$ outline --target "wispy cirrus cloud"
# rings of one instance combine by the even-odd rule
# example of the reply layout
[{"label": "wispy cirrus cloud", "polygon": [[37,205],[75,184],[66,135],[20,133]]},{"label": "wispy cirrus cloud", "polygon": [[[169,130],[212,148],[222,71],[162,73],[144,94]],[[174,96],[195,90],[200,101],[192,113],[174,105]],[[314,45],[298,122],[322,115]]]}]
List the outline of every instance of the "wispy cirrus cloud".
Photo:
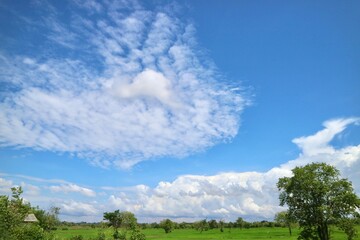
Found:
[{"label": "wispy cirrus cloud", "polygon": [[49,189],[53,192],[67,193],[72,192],[79,193],[85,196],[91,197],[95,197],[96,195],[95,191],[92,190],[88,188],[77,186],[79,185],[73,184],[65,184],[67,185],[62,185],[50,186]]},{"label": "wispy cirrus cloud", "polygon": [[44,36],[44,53],[34,52],[25,56],[14,55],[10,52],[2,51],[1,56],[1,82],[8,90],[1,92],[0,133],[0,147],[28,147],[40,150],[71,153],[90,160],[93,164],[105,167],[114,166],[121,168],[129,168],[139,162],[149,159],[167,156],[180,157],[208,148],[220,142],[227,141],[237,134],[240,124],[240,114],[248,102],[247,98],[233,86],[225,84],[213,64],[206,64],[212,61],[202,55],[196,43],[193,25],[175,17],[167,10],[147,10],[136,2],[128,1],[124,4],[116,1],[105,3],[86,1],[81,5],[78,1],[70,2],[74,9],[82,8],[82,14],[74,10],[68,18],[58,16],[56,7],[50,6],[50,16],[42,16],[49,21],[40,24],[32,20],[33,28],[41,27]]}]

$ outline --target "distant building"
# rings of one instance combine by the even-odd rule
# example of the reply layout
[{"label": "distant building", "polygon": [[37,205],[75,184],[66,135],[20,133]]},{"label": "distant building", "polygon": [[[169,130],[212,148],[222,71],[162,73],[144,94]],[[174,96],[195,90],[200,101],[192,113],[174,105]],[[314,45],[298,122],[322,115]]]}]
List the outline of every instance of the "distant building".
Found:
[{"label": "distant building", "polygon": [[24,222],[38,222],[38,220],[35,215],[31,213],[32,214],[29,214],[25,217]]}]

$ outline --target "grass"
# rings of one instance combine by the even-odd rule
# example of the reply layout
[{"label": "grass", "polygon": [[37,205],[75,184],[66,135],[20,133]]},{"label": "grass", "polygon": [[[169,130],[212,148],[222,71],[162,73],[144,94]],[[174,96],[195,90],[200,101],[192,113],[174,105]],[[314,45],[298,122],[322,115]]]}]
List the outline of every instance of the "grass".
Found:
[{"label": "grass", "polygon": [[[267,239],[276,240],[293,240],[297,239],[299,233],[299,229],[293,229],[293,236],[289,236],[288,229],[286,228],[253,228],[249,229],[225,229],[222,234],[219,229],[208,230],[201,233],[193,229],[176,229],[172,232],[166,235],[163,229],[145,229],[141,231],[146,235],[146,239],[159,240],[169,239],[180,240],[184,239],[199,240],[203,239],[210,240],[228,239],[255,240]],[[108,239],[112,239],[112,229],[86,228],[79,228],[73,229],[69,228],[68,230],[57,230],[56,235],[59,240],[63,240],[70,239],[72,236],[81,235],[86,239],[95,238],[99,232],[104,232]],[[347,239],[345,234],[333,227],[331,234],[333,240],[345,240]],[[359,233],[360,231],[360,226],[356,226]],[[356,239],[360,239],[358,236]]]},{"label": "grass", "polygon": [[217,229],[201,232],[191,229],[175,230],[171,233],[165,234],[163,230],[159,229],[149,229],[144,232],[148,239],[160,240],[161,239],[193,239],[191,240],[204,239],[210,240],[215,239],[257,239],[296,239],[296,237],[290,238],[287,229],[277,228],[257,228],[255,229],[227,229],[222,233]]},{"label": "grass", "polygon": [[70,227],[66,230],[60,229],[61,230],[56,230],[55,235],[58,237],[55,239],[62,240],[66,240],[72,238],[70,237],[81,235],[86,240],[91,238],[95,238],[100,232],[104,232],[109,239],[111,238],[113,233],[112,229],[91,228],[89,227]]}]

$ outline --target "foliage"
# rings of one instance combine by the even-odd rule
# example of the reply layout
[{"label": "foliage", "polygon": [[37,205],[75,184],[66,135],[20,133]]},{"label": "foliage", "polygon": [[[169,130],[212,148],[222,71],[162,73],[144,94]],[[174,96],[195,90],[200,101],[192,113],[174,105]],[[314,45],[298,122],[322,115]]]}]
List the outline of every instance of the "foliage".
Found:
[{"label": "foliage", "polygon": [[346,218],[348,219],[343,218],[338,224],[338,227],[342,230],[347,234],[347,239],[350,240],[354,240],[357,235],[357,233],[355,227],[355,218]]},{"label": "foliage", "polygon": [[[280,192],[280,205],[288,205],[289,209],[289,216],[295,219],[303,230],[300,237],[302,239],[316,239],[327,240],[330,238],[329,229],[329,224],[332,223],[339,225],[343,220],[348,218],[355,214],[360,205],[360,201],[354,192],[351,182],[346,179],[342,179],[338,170],[332,166],[322,163],[313,163],[302,167],[297,167],[292,170],[294,177],[288,177],[280,178],[277,185]],[[349,229],[347,232],[350,233]]]},{"label": "foliage", "polygon": [[291,225],[295,222],[294,219],[292,219],[288,211],[284,211],[277,213],[275,216],[275,221],[278,225],[283,226],[284,226],[288,227],[289,231],[289,234],[291,237],[292,233]]},{"label": "foliage", "polygon": [[206,219],[199,221],[194,223],[194,225],[195,229],[201,232],[206,231],[208,231],[210,227],[209,228],[209,224],[206,220]]},{"label": "foliage", "polygon": [[246,222],[242,219],[244,218],[238,217],[238,219],[236,221],[237,228],[238,227],[241,229],[244,227]]},{"label": "foliage", "polygon": [[78,235],[71,237],[70,240],[83,240],[84,239],[82,235]]},{"label": "foliage", "polygon": [[131,234],[130,239],[131,240],[145,240],[146,238],[144,233],[143,235],[142,231],[141,233],[139,229],[134,229]]},{"label": "foliage", "polygon": [[126,240],[126,231],[124,231],[118,232],[116,229],[113,235],[113,238],[119,240]]},{"label": "foliage", "polygon": [[118,210],[117,210],[113,212],[105,212],[103,218],[104,216],[104,220],[108,220],[110,226],[114,227],[115,231],[116,230],[121,227],[122,227],[126,229],[133,229],[135,228],[137,224],[137,220],[134,215],[133,213],[125,211],[121,212]]},{"label": "foliage", "polygon": [[160,227],[164,229],[165,233],[169,233],[172,232],[172,231],[174,227],[174,223],[169,219],[166,219],[160,222]]},{"label": "foliage", "polygon": [[34,208],[33,211],[36,217],[39,221],[39,225],[46,231],[56,230],[56,226],[59,225],[59,221],[58,216],[60,209],[61,208],[55,207],[51,207],[49,211],[50,212],[47,212],[37,207],[38,208]]},{"label": "foliage", "polygon": [[[137,219],[136,219],[134,214],[130,212],[125,211],[123,212],[119,212],[121,211],[117,210],[113,212],[105,212],[104,215],[104,220],[108,220],[109,221],[109,225],[113,227],[114,229],[113,238],[115,239],[126,240],[127,230],[132,230],[130,238],[132,240],[141,240],[145,239],[145,235],[142,233],[140,231],[137,227]],[[118,231],[119,228],[124,228],[124,231]]]},{"label": "foliage", "polygon": [[93,239],[96,240],[106,240],[106,236],[105,233],[101,232],[99,232],[96,238]]},{"label": "foliage", "polygon": [[48,232],[45,232],[41,225],[38,223],[25,223],[24,219],[27,214],[34,212],[36,212],[36,209],[31,207],[30,203],[25,203],[21,197],[21,195],[23,192],[21,187],[15,187],[11,189],[12,193],[12,197],[10,198],[7,196],[0,196],[0,240],[16,240],[20,239],[25,240],[37,240],[50,239],[52,238],[52,234]]},{"label": "foliage", "polygon": [[220,232],[224,232],[224,228],[225,222],[222,220],[220,220],[218,225],[220,228]]},{"label": "foliage", "polygon": [[211,220],[207,223],[209,223],[209,228],[211,229],[218,228],[218,224],[216,220]]}]

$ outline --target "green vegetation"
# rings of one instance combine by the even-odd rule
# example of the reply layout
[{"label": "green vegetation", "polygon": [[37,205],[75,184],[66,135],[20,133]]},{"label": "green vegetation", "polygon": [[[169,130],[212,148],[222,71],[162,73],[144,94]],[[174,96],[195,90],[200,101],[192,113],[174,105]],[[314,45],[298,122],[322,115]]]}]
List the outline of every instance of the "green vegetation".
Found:
[{"label": "green vegetation", "polygon": [[160,227],[164,229],[165,233],[169,233],[172,232],[172,231],[174,227],[174,223],[169,219],[166,219],[160,222]]},{"label": "green vegetation", "polygon": [[[21,187],[11,188],[12,192],[12,197],[4,196],[0,196],[0,240],[38,240],[53,239],[53,235],[51,231],[56,229],[55,227],[58,222],[57,216],[59,209],[57,208],[52,208],[50,212],[46,212],[38,208],[31,207],[30,203],[25,203],[21,197],[23,192]],[[36,222],[25,222],[25,218],[30,214],[34,214],[37,218]]]},{"label": "green vegetation", "polygon": [[275,216],[275,222],[277,225],[284,226],[288,227],[289,231],[289,235],[292,236],[292,226],[296,224],[295,220],[291,218],[288,211],[284,211],[277,213]]},{"label": "green vegetation", "polygon": [[355,194],[351,183],[346,179],[340,178],[340,172],[332,166],[322,163],[313,163],[302,167],[297,167],[292,170],[294,177],[288,177],[280,178],[277,185],[280,191],[280,204],[289,206],[288,214],[288,218],[294,219],[298,223],[302,230],[299,239],[311,239],[330,240],[330,223],[339,227],[348,235],[348,240],[353,240],[357,233],[353,227],[358,215],[357,211],[360,206],[360,200]]},{"label": "green vegetation", "polygon": [[[119,212],[121,211],[117,210],[113,212],[105,212],[104,215],[104,220],[107,220],[109,226],[113,227],[114,231],[113,236],[114,239],[124,240],[128,239],[127,234],[128,236],[128,230],[131,230],[130,240],[143,240],[146,238],[145,237],[137,227],[137,219],[136,219],[134,214],[130,212],[125,211],[123,212]],[[123,229],[121,230],[123,231],[118,231],[119,228]]]},{"label": "green vegetation", "polygon": [[[300,232],[300,228],[293,228],[293,235],[289,237],[288,229],[285,227],[261,227],[257,228],[246,228],[242,229],[238,228],[225,228],[222,233],[219,228],[206,231],[200,232],[195,229],[175,229],[167,235],[164,230],[160,228],[155,228],[143,229],[142,231],[145,235],[147,240],[155,240],[172,239],[177,240],[190,239],[195,240],[199,239],[216,240],[220,239],[247,240],[259,240],[263,239],[280,240],[293,240],[297,239]],[[82,235],[84,240],[95,239],[99,232],[104,232],[106,235],[106,240],[112,239],[112,229],[103,229],[85,227],[81,229],[57,230],[55,235],[58,236],[58,240],[67,240],[71,238],[71,236]],[[346,234],[336,228],[333,225],[330,229],[332,240],[346,240],[347,238]],[[360,226],[358,225],[356,230],[360,230]],[[359,237],[354,239],[360,240]]]}]

